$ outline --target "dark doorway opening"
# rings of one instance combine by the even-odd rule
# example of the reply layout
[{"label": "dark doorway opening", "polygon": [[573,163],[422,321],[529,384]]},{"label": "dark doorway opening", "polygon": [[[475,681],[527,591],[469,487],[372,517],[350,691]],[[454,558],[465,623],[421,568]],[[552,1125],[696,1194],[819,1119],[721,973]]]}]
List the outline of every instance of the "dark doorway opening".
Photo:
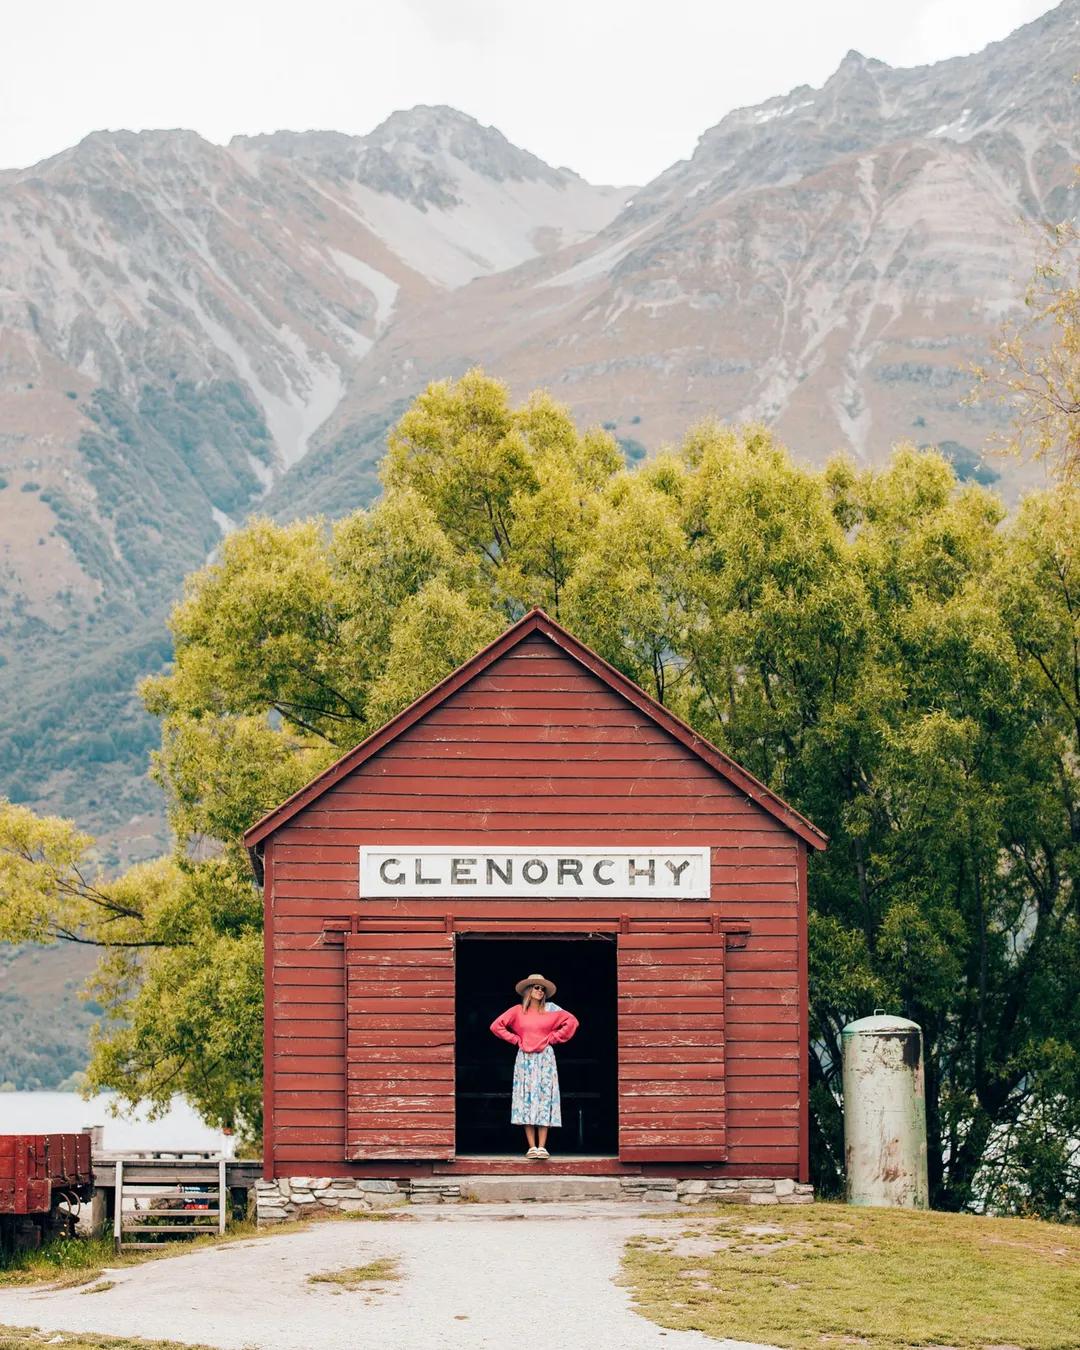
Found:
[{"label": "dark doorway opening", "polygon": [[490,1024],[516,1001],[514,983],[533,972],[542,973],[558,985],[555,1002],[579,1018],[580,1028],[570,1042],[556,1047],[563,1126],[550,1132],[548,1146],[553,1154],[615,1155],[617,1151],[617,988],[615,939],[600,938],[495,939],[465,934],[458,938],[456,956],[456,1143],[458,1154],[525,1154],[524,1128],[509,1124],[515,1048],[491,1033]]}]

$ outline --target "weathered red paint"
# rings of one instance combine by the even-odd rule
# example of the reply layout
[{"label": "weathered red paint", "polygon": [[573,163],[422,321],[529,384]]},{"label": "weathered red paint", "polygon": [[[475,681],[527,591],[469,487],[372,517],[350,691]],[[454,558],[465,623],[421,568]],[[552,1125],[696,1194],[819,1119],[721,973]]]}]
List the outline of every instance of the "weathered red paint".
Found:
[{"label": "weathered red paint", "polygon": [[685,1158],[696,1162],[723,1161],[727,1159],[724,1039],[726,934],[623,933],[619,939],[619,1159],[624,1162],[676,1161]]},{"label": "weathered red paint", "polygon": [[799,1181],[807,1184],[810,1180],[809,1123],[809,1069],[808,924],[807,867],[806,845],[802,843],[798,852],[798,877],[799,973],[800,1084],[799,1097],[799,1132],[800,1138]]},{"label": "weathered red paint", "polygon": [[91,1142],[89,1133],[41,1135],[0,1135],[0,1214],[19,1215],[49,1214],[52,1204],[54,1191],[74,1190],[92,1183]]},{"label": "weathered red paint", "polygon": [[274,1114],[277,1101],[275,1078],[276,1056],[275,1034],[276,1020],[276,1007],[270,1003],[272,986],[271,973],[275,971],[275,966],[274,839],[266,840],[263,853],[264,917],[264,1008],[263,1105],[263,1147],[264,1177],[272,1180],[276,1175],[274,1149],[275,1143]]},{"label": "weathered red paint", "polygon": [[[648,978],[628,979],[620,1015],[620,1154],[611,1171],[710,1167],[710,1175],[807,1176],[806,849],[824,847],[824,838],[810,823],[540,612],[534,612],[253,828],[245,843],[262,849],[266,894],[266,1156],[268,1174],[398,1175],[507,1165],[454,1159],[453,952],[456,934],[481,932],[519,935],[588,932],[617,933],[621,968]],[[410,892],[391,899],[360,899],[357,889],[360,845],[577,848],[710,847],[711,900],[655,900],[625,891],[611,898],[435,898]]]}]

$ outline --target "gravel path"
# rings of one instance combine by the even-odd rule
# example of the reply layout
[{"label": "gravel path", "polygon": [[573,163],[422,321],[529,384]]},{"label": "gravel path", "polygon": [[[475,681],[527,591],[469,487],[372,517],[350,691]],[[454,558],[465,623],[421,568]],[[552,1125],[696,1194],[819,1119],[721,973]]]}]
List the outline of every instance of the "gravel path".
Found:
[{"label": "gravel path", "polygon": [[[685,1221],[644,1217],[623,1203],[594,1202],[589,1204],[469,1205],[412,1209],[407,1220],[379,1223],[359,1221],[325,1222],[295,1233],[230,1244],[109,1273],[116,1287],[93,1295],[74,1290],[0,1289],[0,1324],[199,1342],[226,1350],[498,1350],[523,1344],[545,1344],[564,1350],[760,1350],[741,1342],[715,1340],[696,1332],[664,1331],[632,1312],[627,1292],[615,1283],[623,1242],[634,1233],[678,1230]],[[306,1283],[310,1274],[363,1265],[383,1255],[400,1257],[402,1277],[377,1294]]]}]

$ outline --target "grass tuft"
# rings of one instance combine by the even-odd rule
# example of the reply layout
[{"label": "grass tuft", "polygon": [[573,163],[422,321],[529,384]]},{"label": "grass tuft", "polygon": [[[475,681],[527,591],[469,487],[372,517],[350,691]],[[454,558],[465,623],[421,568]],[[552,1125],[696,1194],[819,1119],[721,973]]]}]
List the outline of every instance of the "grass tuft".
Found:
[{"label": "grass tuft", "polygon": [[105,1269],[124,1269],[164,1258],[187,1254],[213,1246],[266,1236],[265,1230],[258,1230],[252,1220],[231,1224],[223,1238],[215,1232],[185,1240],[159,1243],[156,1249],[116,1253],[112,1237],[93,1238],[81,1237],[55,1239],[36,1249],[17,1252],[0,1258],[0,1287],[47,1283],[56,1288],[72,1287],[98,1279]]},{"label": "grass tuft", "polygon": [[694,1212],[695,1226],[660,1240],[637,1238],[626,1244],[623,1279],[632,1287],[639,1313],[665,1327],[775,1345],[788,1350],[822,1350],[856,1343],[874,1350],[907,1350],[935,1346],[972,1350],[1009,1346],[1024,1350],[1077,1350],[1080,1341],[1080,1229],[1031,1220],[823,1205],[793,1208],[726,1208],[715,1213]]},{"label": "grass tuft", "polygon": [[112,1239],[56,1238],[38,1249],[17,1252],[4,1257],[0,1263],[0,1286],[21,1285],[49,1282],[58,1288],[70,1287],[99,1278],[104,1267],[124,1264],[114,1253]]},{"label": "grass tuft", "polygon": [[95,1239],[83,1237],[53,1239],[42,1247],[0,1257],[0,1287],[49,1284],[56,1288],[67,1288],[94,1281],[107,1269],[123,1269],[155,1260],[183,1255],[212,1246],[287,1235],[304,1229],[312,1224],[333,1221],[412,1221],[416,1216],[399,1207],[348,1213],[320,1210],[317,1214],[259,1229],[253,1219],[230,1223],[223,1238],[216,1231],[188,1239],[157,1244],[157,1249],[115,1253],[112,1236]]},{"label": "grass tuft", "polygon": [[384,1257],[376,1259],[365,1265],[312,1275],[308,1277],[308,1282],[314,1284],[332,1284],[348,1289],[359,1289],[387,1281],[401,1279],[399,1257]]},{"label": "grass tuft", "polygon": [[92,1267],[87,1268],[64,1270],[59,1277],[51,1281],[48,1287],[52,1290],[60,1290],[76,1288],[92,1283],[102,1275],[102,1270]]},{"label": "grass tuft", "polygon": [[114,1337],[88,1333],[76,1333],[45,1331],[35,1328],[24,1328],[0,1326],[0,1350],[39,1350],[45,1344],[62,1344],[66,1350],[210,1350],[210,1347],[134,1337]]}]

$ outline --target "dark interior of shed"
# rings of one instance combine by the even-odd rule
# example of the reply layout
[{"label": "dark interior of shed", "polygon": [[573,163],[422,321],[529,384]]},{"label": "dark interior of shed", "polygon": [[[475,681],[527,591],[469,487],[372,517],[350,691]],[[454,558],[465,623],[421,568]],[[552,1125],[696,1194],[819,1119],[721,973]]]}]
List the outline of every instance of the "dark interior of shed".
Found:
[{"label": "dark interior of shed", "polygon": [[524,1155],[526,1146],[523,1127],[510,1125],[511,1091],[516,1048],[490,1033],[490,1024],[516,1001],[515,982],[533,973],[541,973],[558,985],[554,1002],[576,1015],[581,1026],[572,1040],[555,1048],[562,1104],[562,1129],[552,1129],[547,1144],[553,1155],[615,1155],[617,1151],[617,1013],[616,944],[613,938],[572,938],[508,939],[461,935],[456,950],[456,1101],[458,1154]]}]

